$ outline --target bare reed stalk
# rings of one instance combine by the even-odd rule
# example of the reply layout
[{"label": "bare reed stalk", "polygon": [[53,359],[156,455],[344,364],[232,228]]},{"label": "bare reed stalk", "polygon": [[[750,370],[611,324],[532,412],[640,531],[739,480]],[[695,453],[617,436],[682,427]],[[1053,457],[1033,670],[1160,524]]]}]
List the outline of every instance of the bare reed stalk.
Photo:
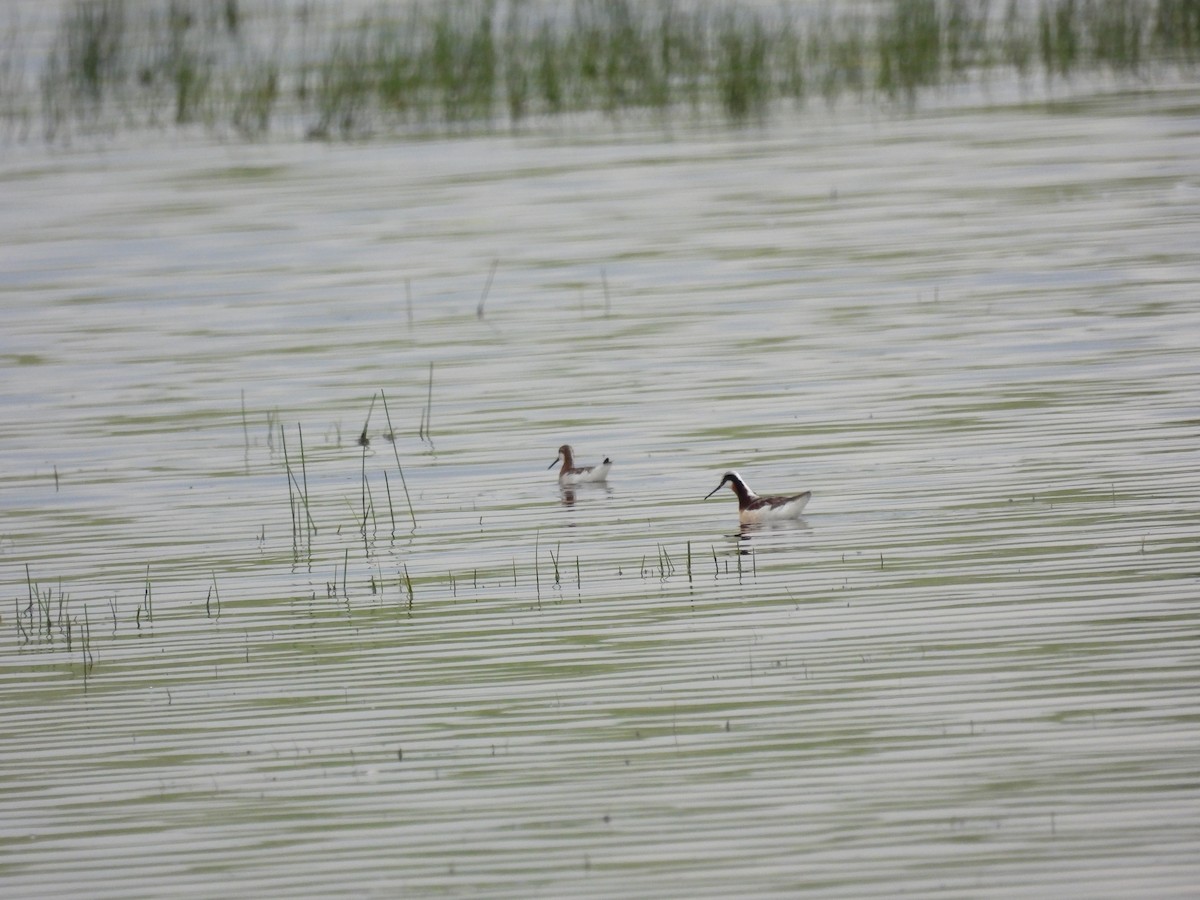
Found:
[{"label": "bare reed stalk", "polygon": [[367,483],[367,507],[369,512],[372,525],[372,537],[376,536],[378,531],[378,525],[375,505],[372,492],[369,481]]},{"label": "bare reed stalk", "polygon": [[434,364],[431,360],[429,367],[429,374],[427,392],[427,403],[422,415],[421,423],[419,427],[419,436],[422,440],[427,439],[431,440],[431,415],[432,393]]},{"label": "bare reed stalk", "polygon": [[478,319],[484,319],[484,308],[487,297],[490,291],[495,273],[498,266],[498,259],[494,259],[490,268],[488,275],[481,297],[477,306],[476,314]]},{"label": "bare reed stalk", "polygon": [[15,614],[14,619],[16,623],[18,632],[23,643],[29,643],[29,634],[22,623],[21,616],[21,612],[19,606],[19,599],[14,596],[14,606]]},{"label": "bare reed stalk", "polygon": [[358,439],[359,445],[365,447],[369,445],[370,441],[368,434],[369,423],[378,394],[376,393],[372,398],[367,417]]},{"label": "bare reed stalk", "polygon": [[152,592],[152,587],[150,577],[150,565],[147,563],[144,596],[144,603],[147,613],[148,621],[153,623]]},{"label": "bare reed stalk", "polygon": [[389,514],[391,525],[391,533],[394,537],[396,527],[395,522],[394,510],[390,490],[390,485],[386,470],[382,473],[385,481],[385,489],[387,497]]},{"label": "bare reed stalk", "polygon": [[534,560],[535,582],[538,606],[539,610],[541,607],[540,582],[539,563],[540,529],[535,532],[535,556]]},{"label": "bare reed stalk", "polygon": [[45,592],[39,595],[39,619],[44,619],[45,623],[45,632],[48,640],[52,634],[51,606],[52,592],[53,588],[47,588]]},{"label": "bare reed stalk", "polygon": [[[212,574],[212,589],[216,600],[217,616],[219,619],[221,612],[221,603],[219,595],[219,589],[215,572],[213,569]],[[207,611],[207,603],[206,605],[206,613]]]},{"label": "bare reed stalk", "polygon": [[88,619],[87,609],[85,605],[84,610],[84,624],[81,630],[81,654],[82,672],[84,680],[84,690],[87,690],[89,674],[94,664],[94,658],[90,649],[90,623]]},{"label": "bare reed stalk", "polygon": [[35,592],[30,573],[29,565],[27,563],[25,567],[27,587],[29,600],[29,604],[28,608],[32,627],[33,611],[35,607]]},{"label": "bare reed stalk", "polygon": [[241,391],[241,416],[243,428],[244,442],[245,451],[248,457],[250,445],[248,434],[248,428],[245,405],[245,392],[243,388]]},{"label": "bare reed stalk", "polygon": [[288,485],[289,499],[289,504],[292,521],[293,547],[294,552],[298,549],[300,524],[297,495],[298,495],[298,486],[288,458],[285,433],[281,424],[280,426],[281,444],[285,462],[285,473]]},{"label": "bare reed stalk", "polygon": [[367,481],[365,471],[365,465],[367,445],[360,442],[362,449],[361,490],[362,518],[361,529],[364,545],[364,552],[369,556],[369,548],[367,538],[367,523],[368,519],[367,498]]},{"label": "bare reed stalk", "polygon": [[302,496],[307,524],[308,539],[310,550],[311,548],[311,536],[317,532],[317,529],[311,515],[310,508],[307,481],[305,452],[301,425],[297,422],[297,428],[300,447],[300,458],[303,486]]},{"label": "bare reed stalk", "polygon": [[85,604],[84,611],[83,645],[87,660],[87,668],[90,670],[94,665],[94,657],[90,648],[90,621],[87,607]]},{"label": "bare reed stalk", "polygon": [[[392,443],[396,465],[401,478],[402,484],[414,529],[418,526],[413,509],[402,467],[399,460],[398,451],[394,440]],[[385,392],[381,389],[380,393],[388,423],[389,433],[396,435],[390,419],[390,412],[387,405]],[[432,362],[431,364],[431,381],[432,379]]]}]

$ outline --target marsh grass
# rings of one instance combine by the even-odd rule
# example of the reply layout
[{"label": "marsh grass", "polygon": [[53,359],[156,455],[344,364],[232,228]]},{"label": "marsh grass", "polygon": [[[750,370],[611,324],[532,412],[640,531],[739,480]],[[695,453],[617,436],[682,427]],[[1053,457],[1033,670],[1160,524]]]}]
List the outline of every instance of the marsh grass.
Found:
[{"label": "marsh grass", "polygon": [[844,97],[912,105],[925,90],[1002,70],[1057,81],[1100,70],[1136,77],[1148,66],[1194,66],[1200,49],[1200,2],[1192,0],[1009,0],[1001,10],[986,0],[895,0],[875,6],[725,3],[714,5],[600,0],[498,4],[490,0],[389,0],[347,22],[336,3],[244,8],[234,0],[77,0],[68,5],[39,63],[14,30],[0,48],[0,111],[12,122],[34,108],[16,71],[36,70],[44,135],[53,140],[79,130],[98,131],[127,127],[199,125],[248,137],[264,136],[279,124],[321,139],[410,131],[517,128],[524,122],[577,113],[715,116],[736,125],[763,121],[788,101],[797,108],[812,94],[832,105]]}]

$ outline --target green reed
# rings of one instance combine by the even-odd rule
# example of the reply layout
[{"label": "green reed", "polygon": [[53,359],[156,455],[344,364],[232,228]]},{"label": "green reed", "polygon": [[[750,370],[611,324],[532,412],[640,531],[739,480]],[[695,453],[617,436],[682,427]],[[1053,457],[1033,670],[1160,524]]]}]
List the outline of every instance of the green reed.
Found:
[{"label": "green reed", "polygon": [[719,100],[728,117],[735,122],[741,122],[751,118],[762,119],[772,98],[772,69],[770,57],[772,46],[763,22],[756,16],[728,11],[721,16],[716,27],[716,55],[712,66]]},{"label": "green reed", "polygon": [[[919,88],[935,85],[942,80],[944,60],[950,35],[937,0],[896,0],[878,24],[876,82],[880,90],[889,97],[902,95],[911,100]],[[957,29],[953,36],[961,36]],[[961,53],[956,40],[956,50]]]},{"label": "green reed", "polygon": [[1200,3],[1195,0],[1160,0],[1156,5],[1152,19],[1154,31],[1152,41],[1159,55],[1168,56],[1180,62],[1195,63],[1200,53]]},{"label": "green reed", "polygon": [[[491,0],[386,0],[348,22],[332,0],[313,0],[298,7],[205,0],[76,0],[67,6],[37,71],[44,131],[52,139],[72,128],[99,129],[152,125],[199,126],[254,138],[285,122],[315,138],[351,138],[383,131],[516,128],[524,122],[582,112],[663,117],[681,114],[715,116],[735,125],[761,121],[816,94],[832,104],[844,96],[912,104],[924,90],[1002,70],[1054,80],[1092,72],[1139,74],[1149,65],[1193,65],[1200,54],[1200,0],[1006,0],[1002,8],[986,0],[896,0],[871,6],[813,5],[792,0],[773,5],[734,0],[712,5],[630,0],[530,0],[502,5]],[[32,108],[23,78],[0,77],[0,111],[15,117]],[[15,56],[32,52],[15,38],[0,46],[0,73],[31,68]]]}]

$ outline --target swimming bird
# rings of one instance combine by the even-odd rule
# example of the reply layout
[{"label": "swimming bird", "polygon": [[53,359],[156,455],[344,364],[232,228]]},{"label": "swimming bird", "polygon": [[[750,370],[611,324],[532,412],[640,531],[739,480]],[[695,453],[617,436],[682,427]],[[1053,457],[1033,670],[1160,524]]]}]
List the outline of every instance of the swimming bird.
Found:
[{"label": "swimming bird", "polygon": [[573,452],[571,445],[565,444],[558,449],[558,455],[548,468],[553,468],[561,459],[562,465],[558,475],[558,482],[563,485],[570,485],[582,483],[595,483],[604,482],[611,466],[611,460],[606,457],[601,464],[593,467],[578,467],[574,465]]},{"label": "swimming bird", "polygon": [[739,519],[742,524],[753,524],[797,519],[812,496],[810,491],[788,496],[759,496],[751,489],[736,471],[727,471],[716,488],[703,499],[708,499],[727,483],[737,496],[739,505]]}]

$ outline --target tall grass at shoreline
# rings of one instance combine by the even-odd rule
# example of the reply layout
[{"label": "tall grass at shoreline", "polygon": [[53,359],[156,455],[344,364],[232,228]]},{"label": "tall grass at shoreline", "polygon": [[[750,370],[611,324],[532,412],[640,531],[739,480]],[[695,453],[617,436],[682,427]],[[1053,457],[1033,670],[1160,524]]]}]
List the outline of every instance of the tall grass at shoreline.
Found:
[{"label": "tall grass at shoreline", "polygon": [[711,116],[737,124],[764,120],[789,100],[795,107],[814,97],[833,104],[846,94],[861,100],[915,103],[921,91],[1005,71],[1052,82],[1088,73],[1114,73],[1134,80],[1153,68],[1194,66],[1200,56],[1200,0],[1000,0],[888,0],[872,5],[721,3],[620,0],[530,0],[499,4],[491,0],[387,0],[347,20],[334,0],[281,5],[232,0],[73,0],[66,6],[45,52],[24,46],[15,23],[0,50],[0,116],[37,122],[48,141],[79,132],[137,127],[201,125],[250,137],[288,128],[319,139],[401,131],[515,128],[528,120],[579,113]]}]

